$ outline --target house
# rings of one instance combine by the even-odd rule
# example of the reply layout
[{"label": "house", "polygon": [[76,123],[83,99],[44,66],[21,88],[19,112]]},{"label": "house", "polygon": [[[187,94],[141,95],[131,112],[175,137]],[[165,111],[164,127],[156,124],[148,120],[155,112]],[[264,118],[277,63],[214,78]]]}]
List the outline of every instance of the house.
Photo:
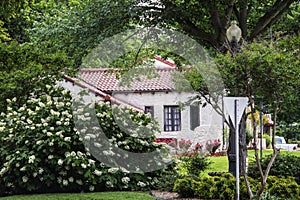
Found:
[{"label": "house", "polygon": [[180,105],[188,100],[196,94],[190,91],[178,91],[175,86],[173,74],[178,72],[174,63],[166,61],[159,57],[156,57],[155,70],[156,76],[149,79],[144,75],[138,76],[138,80],[134,80],[128,85],[121,86],[124,77],[127,77],[126,74],[119,79],[116,75],[119,71],[111,68],[84,68],[80,70],[79,77],[75,78],[65,76],[65,81],[59,84],[73,92],[78,91],[82,88],[87,88],[91,94],[91,98],[96,98],[100,101],[110,101],[116,104],[125,104],[138,111],[143,111],[152,115],[155,120],[159,123],[161,132],[156,135],[157,138],[172,138],[190,140],[195,144],[199,143],[204,145],[206,141],[219,139],[222,142],[223,128],[223,124],[222,117],[215,112],[210,106],[203,107],[200,105],[189,105],[182,107]]}]

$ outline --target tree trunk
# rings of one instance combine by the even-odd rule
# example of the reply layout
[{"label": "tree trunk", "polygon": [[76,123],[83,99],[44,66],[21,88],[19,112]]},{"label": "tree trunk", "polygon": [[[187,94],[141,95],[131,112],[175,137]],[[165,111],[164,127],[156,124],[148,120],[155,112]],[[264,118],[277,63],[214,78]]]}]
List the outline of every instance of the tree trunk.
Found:
[{"label": "tree trunk", "polygon": [[[244,113],[239,124],[239,146],[240,152],[239,150],[240,170],[240,174],[242,175],[244,174],[244,170],[241,169],[246,169],[247,148],[246,139],[246,114]],[[228,153],[229,168],[229,172],[233,174],[236,178],[236,154],[235,143],[236,145],[235,136],[235,129],[233,128],[234,126],[231,119],[230,118],[230,123],[232,128],[230,128],[229,139],[229,145],[227,153]]]}]

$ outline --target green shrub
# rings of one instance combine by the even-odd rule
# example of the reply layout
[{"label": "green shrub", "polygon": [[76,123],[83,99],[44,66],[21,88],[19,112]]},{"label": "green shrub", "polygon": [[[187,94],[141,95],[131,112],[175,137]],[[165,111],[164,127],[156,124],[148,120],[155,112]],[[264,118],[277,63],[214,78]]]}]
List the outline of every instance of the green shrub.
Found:
[{"label": "green shrub", "polygon": [[228,173],[225,173],[220,176],[212,176],[214,177],[208,176],[201,177],[197,180],[194,180],[190,177],[185,178],[183,179],[179,179],[175,182],[174,191],[178,192],[181,197],[195,197],[203,199],[222,199],[226,200],[230,199],[234,199],[235,195],[235,179],[232,175]]},{"label": "green shrub", "polygon": [[[196,197],[202,199],[221,199],[223,200],[234,199],[236,194],[236,181],[232,174],[228,173],[225,173],[219,176],[207,176],[194,180],[190,177],[182,179],[178,179],[175,183],[174,191],[178,192],[181,197]],[[278,178],[273,176],[269,176],[265,190],[265,194],[262,195],[261,199],[265,199],[266,195],[272,199],[297,199],[300,194],[300,186],[291,178]],[[240,182],[240,199],[249,199],[244,179],[245,178],[241,177]],[[248,177],[252,191],[255,195],[260,185],[260,182],[250,177]]]},{"label": "green shrub", "polygon": [[254,197],[253,200],[286,200],[286,198],[282,198],[272,195],[268,192],[264,192],[260,197]]},{"label": "green shrub", "polygon": [[280,178],[273,176],[269,176],[267,182],[266,190],[273,196],[280,197],[278,198],[292,199],[296,198],[300,196],[300,187],[292,177],[286,178]]},{"label": "green shrub", "polygon": [[154,187],[152,188],[163,191],[173,191],[175,183],[176,180],[180,178],[180,176],[177,167],[176,160],[174,160],[174,162],[163,169],[158,171],[156,171],[156,184],[152,186]]},{"label": "green shrub", "polygon": [[200,180],[196,181],[193,182],[192,188],[194,192],[194,195],[199,198],[208,199],[213,199],[217,198],[218,191],[216,186],[215,185],[214,179],[215,178],[207,176],[209,177],[201,177]]},{"label": "green shrub", "polygon": [[184,163],[182,165],[186,170],[188,174],[188,175],[198,177],[200,173],[201,172],[207,169],[211,163],[206,157],[199,153],[197,153],[189,156],[185,156],[180,158]]},{"label": "green shrub", "polygon": [[[248,190],[247,192],[246,184],[243,176],[242,178],[241,176],[240,181],[240,195],[241,199],[249,199]],[[251,189],[254,195],[256,193],[260,185],[260,182],[256,179],[254,179],[248,176],[248,180],[250,184],[251,188]]]},{"label": "green shrub", "polygon": [[194,191],[192,186],[194,181],[191,177],[187,177],[182,179],[177,179],[175,182],[174,187],[174,191],[178,192],[179,196],[184,198],[189,197],[193,197],[194,195]]},{"label": "green shrub", "polygon": [[[276,158],[271,168],[269,175],[271,175],[279,177],[287,177],[291,176],[294,177],[298,184],[300,184],[300,161],[299,157],[292,155],[283,154],[279,154]],[[248,171],[248,175],[254,178],[258,178],[259,177],[259,173],[255,164],[251,163],[249,165]],[[271,157],[271,155],[270,155],[265,158],[263,158],[262,163],[262,169],[266,169]]]},{"label": "green shrub", "polygon": [[[82,142],[90,141],[90,146],[97,147],[101,152],[100,144],[96,141],[99,128],[91,126],[86,128],[94,130],[87,135],[83,135],[84,131],[79,129],[84,127],[84,123],[81,127],[75,127],[74,118],[71,105],[72,104],[70,92],[62,89],[57,86],[45,86],[43,93],[41,90],[38,96],[32,95],[23,106],[19,106],[17,99],[7,100],[7,113],[1,113],[0,120],[0,195],[24,193],[55,192],[73,192],[90,191],[113,190],[140,190],[150,187],[158,173],[129,173],[128,169],[106,166],[90,154],[88,146]],[[110,103],[95,103],[97,118],[103,131],[114,145],[129,151],[136,152],[151,152],[156,149],[161,149],[161,145],[154,143],[154,132],[158,129],[157,124],[151,122],[151,116],[122,107],[114,106],[114,112],[118,112],[122,109],[132,118],[130,119],[138,125],[133,130],[128,127],[127,132],[120,128],[116,122],[118,115],[113,115]],[[144,134],[146,131],[149,137],[140,138],[136,137],[131,137],[128,131],[133,131],[138,134]],[[90,120],[88,114],[80,116],[86,120]],[[156,160],[155,156],[152,160]]]}]

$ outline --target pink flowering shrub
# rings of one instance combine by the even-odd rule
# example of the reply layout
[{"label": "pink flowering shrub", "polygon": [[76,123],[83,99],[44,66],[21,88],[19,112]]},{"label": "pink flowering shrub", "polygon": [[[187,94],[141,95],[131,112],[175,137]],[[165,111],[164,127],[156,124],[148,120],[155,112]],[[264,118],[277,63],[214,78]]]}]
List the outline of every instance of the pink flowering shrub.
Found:
[{"label": "pink flowering shrub", "polygon": [[214,155],[219,147],[220,147],[221,143],[219,139],[218,140],[214,140],[214,141],[209,140],[206,142],[206,146],[205,146],[207,151],[211,154],[209,155]]},{"label": "pink flowering shrub", "polygon": [[192,145],[192,141],[190,140],[186,140],[182,138],[178,140],[175,138],[159,138],[155,140],[158,143],[165,143],[174,149],[175,149],[176,153],[182,156],[190,156],[196,153],[198,153],[202,152],[203,148],[202,144],[198,143],[196,143],[193,147]]}]

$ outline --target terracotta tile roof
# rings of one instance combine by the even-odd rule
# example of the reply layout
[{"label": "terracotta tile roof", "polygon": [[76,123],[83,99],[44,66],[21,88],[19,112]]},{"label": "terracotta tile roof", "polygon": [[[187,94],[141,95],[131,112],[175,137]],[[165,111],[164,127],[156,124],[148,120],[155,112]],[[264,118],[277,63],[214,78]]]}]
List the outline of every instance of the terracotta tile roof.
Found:
[{"label": "terracotta tile roof", "polygon": [[76,85],[82,88],[86,88],[91,92],[98,96],[102,97],[104,101],[109,101],[115,104],[122,105],[126,105],[130,107],[130,108],[139,112],[143,111],[143,110],[133,105],[118,99],[106,93],[99,90],[91,85],[88,84],[82,81],[75,78],[70,77],[66,75],[64,75],[65,82],[66,81],[73,83],[73,85]]},{"label": "terracotta tile roof", "polygon": [[147,92],[156,91],[169,91],[175,89],[175,85],[172,80],[172,73],[176,71],[176,69],[156,69],[156,73],[158,74],[158,77],[150,79],[144,76],[138,76],[140,81],[136,80],[131,82],[130,87],[124,86],[121,87],[119,84],[121,80],[117,78],[115,73],[113,73],[114,70],[118,72],[119,71],[115,69],[103,68],[82,68],[80,74],[80,79],[86,83],[93,86],[101,91],[109,93],[119,91],[119,92],[124,91],[136,92],[149,91]]}]

